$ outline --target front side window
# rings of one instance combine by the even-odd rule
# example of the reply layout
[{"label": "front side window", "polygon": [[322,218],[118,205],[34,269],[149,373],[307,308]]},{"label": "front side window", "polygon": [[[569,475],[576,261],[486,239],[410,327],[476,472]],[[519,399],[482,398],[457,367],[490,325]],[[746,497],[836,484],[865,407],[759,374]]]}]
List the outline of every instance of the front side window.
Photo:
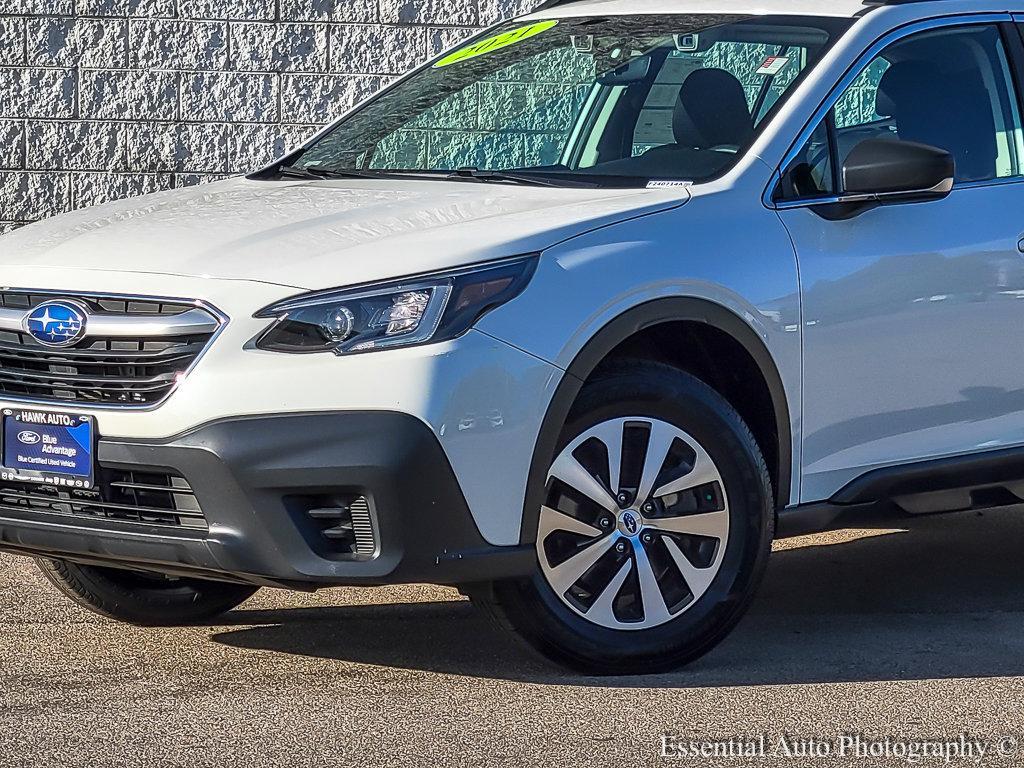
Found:
[{"label": "front side window", "polygon": [[955,161],[955,182],[979,182],[1021,176],[1024,171],[1024,133],[1008,59],[998,25],[977,25],[943,28],[914,35],[890,45],[859,74],[784,174],[781,192],[784,198],[802,198],[842,193],[840,169],[851,151],[863,140],[888,138],[923,143],[948,151]]},{"label": "front side window", "polygon": [[465,169],[542,177],[548,183],[579,181],[600,185],[638,185],[652,179],[703,181],[721,174],[734,164],[804,72],[815,63],[850,22],[844,20],[773,16],[665,15],[512,22],[460,48],[387,91],[337,125],[290,163],[305,170],[445,174]]}]

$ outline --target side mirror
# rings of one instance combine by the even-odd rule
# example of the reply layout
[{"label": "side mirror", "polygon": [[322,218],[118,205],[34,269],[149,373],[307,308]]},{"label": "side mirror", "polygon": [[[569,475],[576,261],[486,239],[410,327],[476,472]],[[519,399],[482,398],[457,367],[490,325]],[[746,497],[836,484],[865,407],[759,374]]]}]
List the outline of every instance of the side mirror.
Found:
[{"label": "side mirror", "polygon": [[880,196],[907,195],[944,196],[951,191],[954,179],[955,165],[952,155],[945,150],[919,143],[887,139],[870,139],[861,142],[850,152],[843,166],[844,189],[847,195],[871,194]]},{"label": "side mirror", "polygon": [[843,192],[838,201],[821,206],[821,213],[828,218],[849,218],[879,205],[896,203],[919,202],[944,198],[952,191],[955,175],[955,162],[953,156],[945,150],[920,143],[890,139],[869,139],[859,143],[850,152],[842,167]]}]

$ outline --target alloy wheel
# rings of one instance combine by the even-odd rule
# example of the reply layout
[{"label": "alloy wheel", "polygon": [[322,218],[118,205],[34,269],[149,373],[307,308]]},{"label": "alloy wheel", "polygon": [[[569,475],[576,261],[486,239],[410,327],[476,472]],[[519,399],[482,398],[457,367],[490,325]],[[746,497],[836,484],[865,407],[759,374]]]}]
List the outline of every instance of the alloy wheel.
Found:
[{"label": "alloy wheel", "polygon": [[667,623],[694,605],[708,589],[722,565],[729,534],[729,506],[721,474],[706,450],[690,435],[666,421],[647,417],[627,417],[605,421],[584,431],[558,454],[548,472],[546,502],[540,513],[536,550],[545,580],[565,605],[594,624],[617,630],[644,630]]}]

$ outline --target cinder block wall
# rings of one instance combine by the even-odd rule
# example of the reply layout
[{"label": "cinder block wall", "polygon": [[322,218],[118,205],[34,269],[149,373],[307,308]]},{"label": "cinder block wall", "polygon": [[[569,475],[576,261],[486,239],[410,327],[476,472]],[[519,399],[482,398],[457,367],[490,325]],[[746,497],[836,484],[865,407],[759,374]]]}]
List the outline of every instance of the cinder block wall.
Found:
[{"label": "cinder block wall", "polygon": [[529,9],[537,0],[0,0],[0,232],[55,214],[107,200],[193,184],[249,171],[280,155],[349,106],[429,56],[486,25]]}]

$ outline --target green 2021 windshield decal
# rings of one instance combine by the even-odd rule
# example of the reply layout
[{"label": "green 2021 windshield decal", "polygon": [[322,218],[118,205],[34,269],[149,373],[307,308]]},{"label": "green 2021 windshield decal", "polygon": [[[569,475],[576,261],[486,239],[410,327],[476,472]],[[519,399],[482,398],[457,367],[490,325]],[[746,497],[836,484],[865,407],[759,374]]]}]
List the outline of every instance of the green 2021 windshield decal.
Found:
[{"label": "green 2021 windshield decal", "polygon": [[558,24],[558,20],[548,20],[521,27],[489,37],[462,48],[446,56],[434,64],[434,68],[439,68],[488,54],[494,51],[514,45],[522,41],[540,34],[552,28]]}]

